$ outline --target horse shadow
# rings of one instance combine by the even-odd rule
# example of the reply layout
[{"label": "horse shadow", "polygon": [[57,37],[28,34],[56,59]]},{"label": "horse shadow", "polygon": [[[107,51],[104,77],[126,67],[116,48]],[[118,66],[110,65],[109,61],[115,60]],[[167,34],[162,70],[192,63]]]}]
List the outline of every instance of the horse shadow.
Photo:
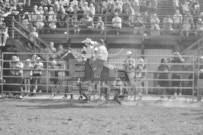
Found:
[{"label": "horse shadow", "polygon": [[33,103],[36,105],[16,105],[16,107],[30,109],[37,109],[41,110],[46,109],[50,110],[57,109],[62,109],[79,108],[91,109],[98,108],[107,108],[107,106],[103,106],[103,105],[102,101],[101,103],[88,103],[85,101],[53,101],[48,100],[44,101],[29,101],[29,103]]}]

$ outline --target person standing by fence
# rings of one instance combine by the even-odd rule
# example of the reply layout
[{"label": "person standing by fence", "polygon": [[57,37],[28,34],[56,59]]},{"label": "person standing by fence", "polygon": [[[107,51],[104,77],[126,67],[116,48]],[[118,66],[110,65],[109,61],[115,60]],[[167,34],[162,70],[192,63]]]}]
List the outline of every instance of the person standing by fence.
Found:
[{"label": "person standing by fence", "polygon": [[37,57],[35,63],[34,61],[34,65],[32,66],[34,66],[33,75],[33,80],[34,86],[33,93],[36,93],[38,89],[39,86],[42,73],[43,67],[44,66],[42,62],[41,61],[40,57]]},{"label": "person standing by fence", "polygon": [[23,79],[24,83],[24,86],[25,90],[24,88],[25,92],[30,92],[30,87],[31,89],[30,84],[30,82],[32,77],[33,71],[32,72],[33,66],[33,64],[32,64],[30,59],[27,59],[25,63],[23,74],[24,81]]}]

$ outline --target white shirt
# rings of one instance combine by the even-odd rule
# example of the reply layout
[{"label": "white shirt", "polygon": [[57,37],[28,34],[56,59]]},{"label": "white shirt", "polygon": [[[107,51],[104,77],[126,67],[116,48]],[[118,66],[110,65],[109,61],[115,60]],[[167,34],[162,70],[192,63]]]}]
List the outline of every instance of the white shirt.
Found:
[{"label": "white shirt", "polygon": [[121,29],[122,25],[122,19],[119,17],[114,17],[112,21],[113,27],[120,27]]},{"label": "white shirt", "polygon": [[89,45],[85,48],[82,49],[86,52],[85,58],[86,57],[88,59],[93,58],[91,57],[95,57],[95,50],[94,46],[90,45]]},{"label": "white shirt", "polygon": [[99,45],[101,46],[97,47],[96,56],[95,55],[96,59],[98,59],[102,60],[107,61],[108,57],[108,53],[107,48],[103,45]]}]

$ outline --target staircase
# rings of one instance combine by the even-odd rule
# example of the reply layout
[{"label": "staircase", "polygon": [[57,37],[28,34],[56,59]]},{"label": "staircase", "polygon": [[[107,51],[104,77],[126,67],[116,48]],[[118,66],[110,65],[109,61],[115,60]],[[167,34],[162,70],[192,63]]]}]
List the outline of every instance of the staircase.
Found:
[{"label": "staircase", "polygon": [[[31,42],[29,38],[30,32],[29,30],[25,28],[22,24],[18,22],[14,19],[13,20],[12,28],[14,32],[13,36],[15,36],[12,38],[17,39],[17,42],[15,44],[17,49],[20,49],[21,53],[23,50],[24,52],[39,53],[43,53],[43,50],[49,45],[46,42],[39,37],[36,40],[37,44],[39,47],[34,50],[34,49],[32,50],[28,49],[28,48],[27,44]],[[41,57],[42,58],[46,60],[48,58],[44,55],[40,55]]]},{"label": "staircase", "polygon": [[175,9],[173,4],[173,0],[161,0],[158,2],[157,9],[157,15],[159,18],[161,22],[162,22],[164,18],[168,15],[173,16],[175,12]]}]

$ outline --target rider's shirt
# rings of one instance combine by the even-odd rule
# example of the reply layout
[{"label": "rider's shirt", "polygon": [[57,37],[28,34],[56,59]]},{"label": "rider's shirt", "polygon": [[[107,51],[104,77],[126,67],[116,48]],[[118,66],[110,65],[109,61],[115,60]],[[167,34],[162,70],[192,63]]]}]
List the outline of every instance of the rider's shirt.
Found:
[{"label": "rider's shirt", "polygon": [[135,64],[135,59],[131,58],[127,58],[125,61],[125,68],[127,72],[134,72]]},{"label": "rider's shirt", "polygon": [[84,49],[83,47],[83,51],[87,52],[86,53],[86,59],[92,59],[90,58],[95,57],[95,52],[94,54],[95,50],[94,46],[90,45],[89,45]]},{"label": "rider's shirt", "polygon": [[108,57],[108,53],[107,48],[103,45],[100,46],[96,48],[99,50],[97,50],[96,55],[96,59],[101,59],[99,60],[107,61]]}]

